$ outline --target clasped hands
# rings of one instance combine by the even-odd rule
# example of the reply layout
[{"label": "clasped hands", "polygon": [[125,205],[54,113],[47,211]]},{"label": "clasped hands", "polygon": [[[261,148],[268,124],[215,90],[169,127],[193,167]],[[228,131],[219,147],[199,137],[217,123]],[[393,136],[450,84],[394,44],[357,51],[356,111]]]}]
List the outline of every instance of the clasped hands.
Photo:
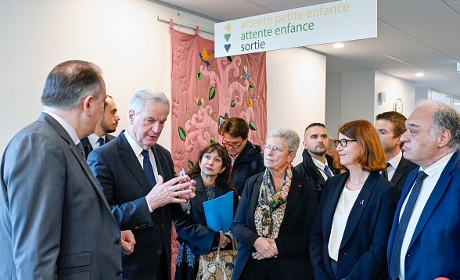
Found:
[{"label": "clasped hands", "polygon": [[171,203],[187,203],[189,199],[195,197],[195,189],[196,182],[187,175],[176,177],[166,182],[165,183],[163,177],[159,174],[159,179],[157,183],[147,195],[146,198],[148,203],[152,210],[156,209]]},{"label": "clasped hands", "polygon": [[257,251],[252,253],[252,258],[258,260],[266,259],[271,258],[276,258],[278,254],[278,251],[275,240],[268,238],[262,237],[258,237],[254,243],[254,247]]}]

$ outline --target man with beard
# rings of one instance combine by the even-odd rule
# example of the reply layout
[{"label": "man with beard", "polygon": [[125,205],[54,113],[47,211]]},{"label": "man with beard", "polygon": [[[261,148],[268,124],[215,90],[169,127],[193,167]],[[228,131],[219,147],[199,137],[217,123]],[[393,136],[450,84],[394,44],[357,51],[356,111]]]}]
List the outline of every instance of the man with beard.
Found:
[{"label": "man with beard", "polygon": [[104,110],[99,120],[94,133],[80,140],[83,145],[85,153],[85,158],[87,158],[89,153],[93,150],[105,144],[111,140],[117,138],[109,133],[115,132],[120,118],[117,112],[117,107],[111,95],[107,95],[107,96],[104,102]]},{"label": "man with beard", "polygon": [[374,126],[377,131],[386,156],[387,170],[382,171],[382,175],[398,187],[398,195],[400,195],[405,182],[410,172],[419,166],[404,158],[401,149],[403,144],[400,139],[401,135],[406,131],[405,125],[406,117],[398,112],[393,111],[389,111],[377,115],[375,124]]},{"label": "man with beard", "polygon": [[339,171],[334,168],[334,161],[332,157],[326,154],[329,144],[329,140],[327,131],[325,125],[321,123],[312,123],[305,128],[303,146],[304,144],[303,161],[294,168],[301,173],[305,177],[313,182],[314,182],[315,190],[319,201],[321,193],[327,179],[332,176],[339,174]]}]

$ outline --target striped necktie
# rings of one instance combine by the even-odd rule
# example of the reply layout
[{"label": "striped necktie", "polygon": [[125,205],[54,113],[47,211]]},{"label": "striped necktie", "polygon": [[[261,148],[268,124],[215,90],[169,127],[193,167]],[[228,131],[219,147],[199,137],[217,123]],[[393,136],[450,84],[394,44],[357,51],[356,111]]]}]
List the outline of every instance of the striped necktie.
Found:
[{"label": "striped necktie", "polygon": [[328,178],[332,177],[333,175],[329,167],[327,166],[329,165],[325,165],[324,170],[324,171]]}]

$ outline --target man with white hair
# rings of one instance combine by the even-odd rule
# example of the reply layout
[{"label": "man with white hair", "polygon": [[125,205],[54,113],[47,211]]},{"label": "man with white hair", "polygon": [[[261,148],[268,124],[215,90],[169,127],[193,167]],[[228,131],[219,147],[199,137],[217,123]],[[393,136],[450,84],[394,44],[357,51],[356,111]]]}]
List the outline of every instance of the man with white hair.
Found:
[{"label": "man with white hair", "polygon": [[409,176],[403,188],[394,219],[389,241],[387,254],[390,274],[391,279],[434,279],[440,277],[445,277],[449,279],[460,279],[460,237],[460,155],[458,151],[460,144],[460,117],[453,107],[431,100],[424,100],[419,103],[406,122],[407,131],[401,136],[405,158],[419,165],[420,169],[415,169]]}]

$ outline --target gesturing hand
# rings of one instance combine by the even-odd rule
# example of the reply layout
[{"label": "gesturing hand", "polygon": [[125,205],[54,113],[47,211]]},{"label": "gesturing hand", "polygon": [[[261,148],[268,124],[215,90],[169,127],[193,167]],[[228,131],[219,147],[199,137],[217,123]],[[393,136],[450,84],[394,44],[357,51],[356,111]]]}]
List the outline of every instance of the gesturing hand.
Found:
[{"label": "gesturing hand", "polygon": [[186,197],[188,199],[195,197],[195,186],[196,182],[194,180],[190,180],[187,176],[176,177],[166,182],[165,183],[163,177],[159,174],[159,179],[157,183],[147,195],[146,197],[149,204],[152,210],[154,210],[168,204],[173,203],[187,203]]}]

